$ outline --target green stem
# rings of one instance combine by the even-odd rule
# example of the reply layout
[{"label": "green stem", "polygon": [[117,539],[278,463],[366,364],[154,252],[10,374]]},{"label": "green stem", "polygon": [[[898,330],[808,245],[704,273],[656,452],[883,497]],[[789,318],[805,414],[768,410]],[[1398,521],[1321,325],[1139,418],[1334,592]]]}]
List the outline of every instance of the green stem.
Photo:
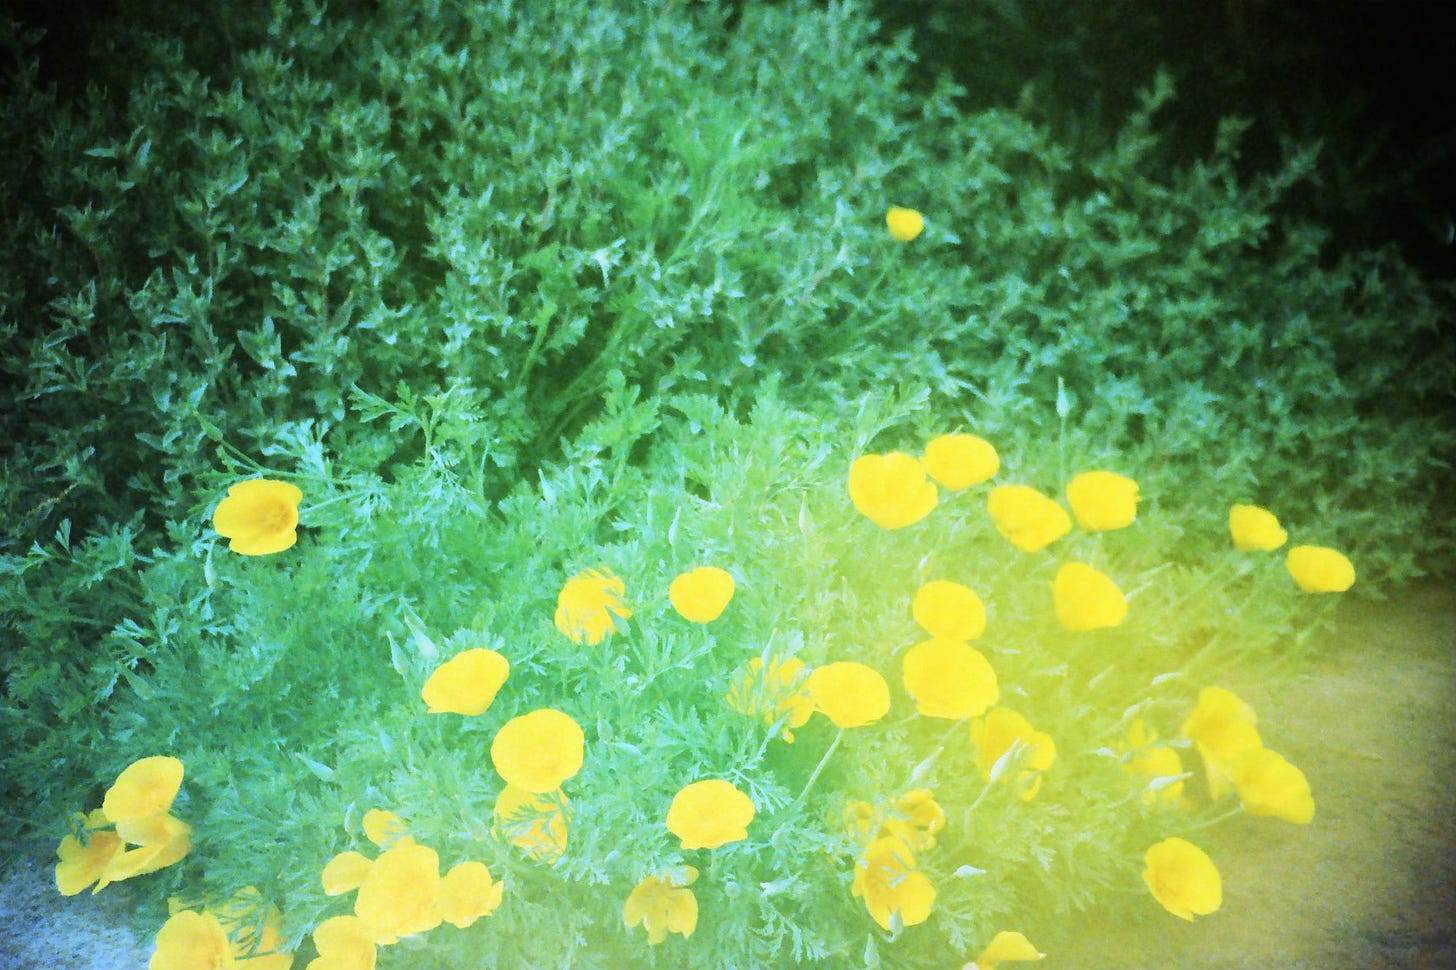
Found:
[{"label": "green stem", "polygon": [[841,742],[846,732],[846,728],[840,728],[832,743],[808,780],[804,788],[794,801],[795,805],[803,801],[813,787],[823,770]]},{"label": "green stem", "polygon": [[1244,806],[1241,804],[1228,811],[1199,823],[1190,826],[1183,830],[1183,834],[1190,834],[1213,826],[1237,815],[1244,811]]},{"label": "green stem", "polygon": [[916,784],[930,769],[934,764],[955,733],[963,728],[970,718],[966,717],[956,721],[943,737],[931,754],[916,766],[908,783],[909,787],[913,789]]}]

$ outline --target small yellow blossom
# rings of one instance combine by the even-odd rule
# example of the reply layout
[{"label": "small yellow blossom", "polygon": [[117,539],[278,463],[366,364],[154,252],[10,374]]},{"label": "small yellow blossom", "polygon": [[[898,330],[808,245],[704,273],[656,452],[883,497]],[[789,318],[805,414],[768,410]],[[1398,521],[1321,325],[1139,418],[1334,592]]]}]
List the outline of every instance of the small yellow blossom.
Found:
[{"label": "small yellow blossom", "polygon": [[924,230],[924,220],[921,213],[913,209],[898,207],[891,207],[886,214],[886,221],[889,232],[894,239],[901,242],[908,242],[914,239]]},{"label": "small yellow blossom", "polygon": [[756,815],[756,809],[749,797],[725,780],[705,780],[688,784],[676,794],[669,808],[666,820],[667,829],[679,838],[684,850],[702,848],[712,849],[747,838],[748,825]]},{"label": "small yellow blossom", "polygon": [[1244,751],[1234,761],[1230,770],[1231,778],[1245,809],[1250,815],[1274,817],[1298,824],[1307,824],[1313,819],[1315,806],[1307,779],[1299,769],[1271,750],[1260,747]]},{"label": "small yellow blossom", "polygon": [[965,434],[948,434],[935,438],[926,445],[921,461],[929,475],[943,487],[952,491],[959,491],[993,478],[999,469],[999,457],[994,447],[977,436]]},{"label": "small yellow blossom", "polygon": [[1181,727],[1182,735],[1194,742],[1204,763],[1210,796],[1217,801],[1229,789],[1231,767],[1243,753],[1263,746],[1256,725],[1256,715],[1252,708],[1236,695],[1224,688],[1213,686],[1201,690],[1195,707]]},{"label": "small yellow blossom", "polygon": [[913,854],[901,839],[890,836],[872,841],[857,862],[852,888],[852,896],[863,899],[869,913],[882,929],[889,931],[893,913],[898,912],[902,926],[918,925],[928,919],[936,897],[936,890],[929,877],[917,869]]},{"label": "small yellow blossom", "polygon": [[213,524],[215,530],[230,541],[229,548],[238,554],[257,556],[280,552],[293,546],[297,541],[298,508],[303,493],[291,483],[265,479],[255,479],[238,483],[230,487],[227,495],[214,511]]},{"label": "small yellow blossom", "polygon": [[367,838],[375,845],[383,848],[407,834],[408,829],[404,821],[395,813],[375,808],[366,812],[362,820],[362,827]]},{"label": "small yellow blossom", "polygon": [[319,958],[309,963],[307,970],[375,970],[378,949],[362,921],[357,916],[345,915],[328,919],[319,924],[313,932],[314,945],[320,954]]},{"label": "small yellow blossom", "polygon": [[1272,513],[1258,506],[1237,504],[1231,507],[1229,515],[1229,526],[1231,537],[1237,549],[1244,551],[1270,551],[1281,547],[1287,540],[1287,533]]},{"label": "small yellow blossom", "polygon": [[532,793],[507,784],[497,798],[493,808],[493,835],[523,850],[530,858],[540,861],[553,861],[563,855],[568,845],[568,828],[565,810],[569,803],[565,795],[558,790],[546,793]]},{"label": "small yellow blossom", "polygon": [[966,644],[955,640],[933,638],[916,645],[907,652],[902,661],[903,682],[907,692],[916,702],[919,713],[928,717],[956,719],[981,715],[999,699],[999,686],[993,668],[980,652]]},{"label": "small yellow blossom", "polygon": [[675,610],[690,622],[705,624],[718,618],[732,599],[735,587],[733,578],[727,571],[717,567],[700,567],[679,575],[670,583],[669,598]]},{"label": "small yellow blossom", "polygon": [[358,890],[354,910],[374,944],[394,944],[400,937],[426,932],[442,922],[439,910],[440,885],[439,860],[436,852],[406,836],[381,853],[370,868]]},{"label": "small yellow blossom", "polygon": [[806,681],[805,688],[819,710],[840,728],[860,727],[875,723],[889,711],[890,697],[887,683],[879,673],[866,665],[856,662],[836,662],[817,668]]},{"label": "small yellow blossom", "polygon": [[224,929],[214,915],[185,910],[172,915],[160,929],[155,939],[156,949],[148,964],[149,970],[220,970],[235,966],[231,945]]},{"label": "small yellow blossom", "polygon": [[844,811],[844,821],[847,832],[860,844],[866,845],[878,839],[892,837],[900,839],[913,853],[934,847],[935,835],[945,826],[946,816],[929,789],[916,789],[905,793],[879,809],[865,801],[851,801]]},{"label": "small yellow blossom", "polygon": [[998,933],[972,963],[966,965],[962,970],[995,970],[997,964],[1004,962],[1030,962],[1043,959],[1045,955],[1038,951],[1022,933],[1002,931]]},{"label": "small yellow blossom", "polygon": [[1041,773],[1051,768],[1056,758],[1055,742],[1048,733],[1035,730],[1023,714],[998,706],[970,723],[971,740],[977,751],[976,762],[979,772],[989,781],[996,763],[1019,741],[1023,748],[1020,764],[1022,769],[1017,777],[1018,793],[1022,800],[1031,800],[1040,791]]},{"label": "small yellow blossom", "polygon": [[1354,584],[1356,577],[1355,569],[1349,559],[1336,550],[1324,547],[1301,545],[1290,549],[1286,557],[1286,567],[1300,589],[1305,592],[1316,593],[1344,592]]},{"label": "small yellow blossom", "polygon": [[440,881],[437,907],[442,920],[462,929],[467,928],[479,919],[492,915],[501,903],[503,895],[503,883],[495,881],[486,865],[475,861],[466,861],[453,866]]},{"label": "small yellow blossom", "polygon": [[[1123,760],[1123,769],[1131,774],[1151,779],[1149,783],[1161,778],[1171,778],[1183,774],[1182,760],[1177,750],[1166,745],[1154,746],[1157,735],[1147,729],[1141,718],[1132,722],[1125,743],[1118,746],[1119,750],[1128,756]],[[1184,783],[1181,779],[1167,784],[1157,790],[1143,792],[1143,802],[1153,804],[1159,801],[1169,804],[1176,804],[1181,798],[1184,788]]]},{"label": "small yellow blossom", "polygon": [[795,657],[771,658],[766,674],[762,657],[753,657],[735,680],[726,699],[728,705],[738,712],[751,716],[761,716],[765,724],[772,725],[784,719],[781,736],[786,743],[794,743],[793,730],[805,724],[815,711],[814,702],[799,681],[804,663]]},{"label": "small yellow blossom", "polygon": [[1128,607],[1125,596],[1113,580],[1093,567],[1080,563],[1073,562],[1060,565],[1053,582],[1054,607],[1059,623],[1068,630],[1083,631],[1116,627],[1126,618]]},{"label": "small yellow blossom", "polygon": [[321,874],[321,882],[326,895],[333,896],[356,890],[362,883],[374,861],[355,851],[345,851],[334,856],[325,866]]},{"label": "small yellow blossom", "polygon": [[557,628],[574,642],[597,646],[609,633],[618,630],[616,618],[629,619],[633,612],[621,601],[626,591],[623,582],[608,570],[586,570],[570,578],[560,591],[554,621]]},{"label": "small yellow blossom", "polygon": [[920,586],[913,602],[912,613],[915,621],[933,637],[954,640],[976,640],[983,634],[986,626],[986,614],[983,602],[975,592],[961,584],[945,580],[936,580]]},{"label": "small yellow blossom", "polygon": [[174,757],[155,756],[136,760],[122,772],[105,794],[101,810],[111,822],[124,822],[166,813],[179,791],[184,772],[183,763]]},{"label": "small yellow blossom", "polygon": [[994,488],[988,495],[988,511],[996,528],[1008,541],[1021,550],[1031,552],[1039,550],[1067,534],[1071,528],[1071,519],[1065,510],[1054,500],[1028,486],[1018,485],[1006,485]]},{"label": "small yellow blossom", "polygon": [[492,741],[490,752],[491,760],[500,776],[509,784],[534,794],[546,793],[557,789],[580,770],[584,756],[584,735],[579,725],[568,715],[553,709],[541,709],[513,718],[500,728]]},{"label": "small yellow blossom", "polygon": [[482,648],[476,648],[463,651],[433,671],[420,692],[429,713],[454,713],[469,716],[479,715],[489,708],[509,674],[509,663],[505,657],[493,650]]},{"label": "small yellow blossom", "polygon": [[[256,886],[246,886],[219,905],[207,905],[198,910],[202,915],[214,917],[227,935],[233,962],[225,965],[242,970],[289,970],[293,962],[293,953],[283,950],[282,914],[278,907],[268,902]],[[169,914],[174,916],[181,912],[199,909],[174,897],[168,900]]]},{"label": "small yellow blossom", "polygon": [[1106,531],[1124,528],[1135,520],[1140,488],[1133,479],[1108,471],[1093,471],[1076,475],[1066,488],[1068,502],[1080,527],[1090,531]]},{"label": "small yellow blossom", "polygon": [[656,945],[663,942],[669,932],[681,933],[686,939],[695,931],[698,915],[697,903],[693,891],[687,887],[697,880],[698,870],[690,866],[685,866],[675,871],[645,878],[632,890],[623,908],[623,921],[628,928],[642,924],[647,932],[649,945]]},{"label": "small yellow blossom", "polygon": [[1143,878],[1157,901],[1172,914],[1191,922],[1195,915],[1208,915],[1219,909],[1222,903],[1221,882],[1218,871],[1211,859],[1198,847],[1181,838],[1170,838],[1152,846],[1147,850]]},{"label": "small yellow blossom", "polygon": [[58,862],[55,868],[55,878],[58,890],[63,895],[75,895],[98,881],[116,856],[125,849],[120,837],[113,831],[101,829],[110,823],[100,808],[85,816],[76,815],[82,822],[84,830],[82,839],[72,834],[63,837],[57,849]]},{"label": "small yellow blossom", "polygon": [[857,458],[850,467],[848,489],[854,508],[881,528],[893,530],[905,527],[921,520],[936,507],[938,496],[936,486],[927,478],[924,466],[909,455],[899,452],[892,452],[884,455],[870,454]]}]

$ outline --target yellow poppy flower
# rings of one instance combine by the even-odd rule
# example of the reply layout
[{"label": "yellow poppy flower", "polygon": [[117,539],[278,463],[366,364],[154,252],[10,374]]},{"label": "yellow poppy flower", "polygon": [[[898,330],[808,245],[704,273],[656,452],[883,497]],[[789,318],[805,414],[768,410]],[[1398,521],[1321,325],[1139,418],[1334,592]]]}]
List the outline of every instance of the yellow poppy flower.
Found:
[{"label": "yellow poppy flower", "polygon": [[569,579],[558,595],[558,604],[554,619],[555,626],[573,642],[596,646],[611,632],[617,632],[616,618],[629,619],[633,612],[621,601],[626,589],[622,581],[608,570],[586,570]]},{"label": "yellow poppy flower", "polygon": [[935,887],[929,878],[917,868],[912,852],[899,838],[891,836],[872,841],[858,860],[852,885],[852,896],[863,899],[869,913],[882,929],[889,931],[892,914],[898,912],[902,926],[918,925],[928,919],[936,897]]},{"label": "yellow poppy flower", "polygon": [[136,849],[127,849],[112,855],[93,892],[98,892],[109,884],[156,871],[176,863],[187,855],[191,847],[190,826],[170,814],[116,823],[116,833],[124,843],[136,845]]},{"label": "yellow poppy flower", "polygon": [[706,624],[718,618],[732,599],[735,587],[733,578],[727,571],[716,567],[700,567],[679,575],[670,583],[669,598],[675,610],[686,619],[695,623]]},{"label": "yellow poppy flower", "polygon": [[914,239],[924,230],[924,220],[921,213],[913,209],[898,207],[891,207],[886,214],[886,225],[893,239],[902,242],[908,242]]},{"label": "yellow poppy flower", "polygon": [[986,626],[986,616],[984,604],[976,593],[964,585],[946,580],[936,580],[920,586],[913,602],[912,613],[914,620],[933,637],[952,640],[976,640],[983,634]]},{"label": "yellow poppy flower", "polygon": [[401,937],[425,932],[439,925],[442,917],[439,911],[440,885],[439,860],[436,852],[406,836],[381,853],[370,868],[358,890],[354,910],[372,941],[381,945],[393,944]]},{"label": "yellow poppy flower", "polygon": [[1066,487],[1068,502],[1080,527],[1090,531],[1108,531],[1126,527],[1135,520],[1140,488],[1132,478],[1106,471],[1093,471],[1076,475]]},{"label": "yellow poppy flower", "polygon": [[882,455],[870,454],[861,456],[852,463],[849,475],[848,490],[854,507],[878,526],[888,530],[903,528],[921,520],[936,507],[938,496],[936,486],[927,478],[924,466],[908,455],[898,451]]},{"label": "yellow poppy flower", "polygon": [[981,715],[999,699],[999,688],[994,670],[982,654],[965,643],[955,640],[932,638],[913,647],[905,655],[902,661],[903,682],[907,692],[916,701],[918,710],[923,716],[956,719]]},{"label": "yellow poppy flower", "polygon": [[375,808],[366,812],[362,820],[362,827],[367,838],[374,844],[383,848],[407,834],[408,829],[405,822],[395,813]]},{"label": "yellow poppy flower", "polygon": [[265,479],[255,479],[238,483],[230,487],[227,495],[214,511],[212,522],[215,530],[230,541],[229,549],[240,554],[254,556],[276,553],[291,548],[297,541],[298,508],[303,493],[291,483]]},{"label": "yellow poppy flower", "polygon": [[490,706],[509,674],[509,661],[496,651],[483,648],[475,648],[464,651],[434,670],[422,688],[421,694],[429,713],[454,713],[470,716],[482,714]]},{"label": "yellow poppy flower", "polygon": [[542,794],[534,794],[507,784],[494,803],[492,835],[525,851],[530,858],[540,861],[553,861],[563,855],[568,845],[568,828],[564,810],[569,802],[559,790]]},{"label": "yellow poppy flower", "polygon": [[97,830],[109,823],[101,809],[96,809],[87,816],[76,816],[84,819],[84,841],[72,834],[63,837],[57,849],[58,862],[55,868],[55,878],[58,891],[65,896],[75,895],[99,880],[117,854],[124,850],[124,843],[114,831]]},{"label": "yellow poppy flower", "polygon": [[[204,906],[199,910],[202,914],[215,917],[228,937],[233,962],[227,965],[240,970],[289,970],[293,962],[293,953],[282,950],[282,914],[278,907],[268,902],[256,886],[247,886],[235,893],[222,904]],[[195,905],[188,905],[174,897],[168,900],[169,914],[198,909]]]},{"label": "yellow poppy flower", "polygon": [[567,715],[553,709],[541,709],[513,718],[500,728],[492,741],[490,752],[492,762],[500,776],[509,784],[534,794],[540,794],[554,791],[580,770],[584,756],[584,735],[579,725]]},{"label": "yellow poppy flower", "polygon": [[979,772],[989,781],[995,764],[1019,741],[1024,749],[1020,763],[1022,769],[1017,777],[1018,792],[1021,799],[1029,801],[1040,791],[1041,773],[1051,768],[1056,758],[1056,749],[1054,741],[1049,734],[1034,729],[1024,716],[1010,709],[998,706],[970,723],[971,740],[977,751],[976,762]]},{"label": "yellow poppy flower", "polygon": [[183,763],[174,757],[155,756],[137,760],[122,771],[105,795],[101,809],[111,822],[129,821],[166,813],[179,791],[184,772]]},{"label": "yellow poppy flower", "polygon": [[328,919],[319,924],[313,932],[314,945],[320,954],[319,958],[309,963],[307,970],[374,970],[377,959],[377,948],[362,920],[355,916],[345,915]]},{"label": "yellow poppy flower", "polygon": [[952,491],[958,491],[993,478],[999,469],[999,457],[994,447],[983,439],[973,435],[963,434],[951,434],[938,437],[927,443],[921,462],[931,477],[943,487]]},{"label": "yellow poppy flower", "polygon": [[1324,547],[1301,545],[1290,549],[1286,557],[1286,567],[1300,589],[1305,592],[1318,593],[1344,592],[1354,584],[1357,575],[1351,561],[1336,550]]},{"label": "yellow poppy flower", "polygon": [[695,931],[698,915],[697,903],[694,893],[688,888],[697,878],[699,870],[689,865],[675,871],[645,878],[632,890],[623,908],[623,921],[628,928],[642,924],[647,931],[649,945],[656,945],[663,942],[669,932],[677,932],[688,938]]},{"label": "yellow poppy flower", "polygon": [[[1183,773],[1182,761],[1177,749],[1164,745],[1149,748],[1126,761],[1123,766],[1125,771],[1152,780],[1175,777]],[[1160,801],[1166,804],[1176,804],[1182,797],[1185,782],[1178,780],[1154,791],[1146,791],[1143,795],[1143,800],[1147,805]]]},{"label": "yellow poppy flower", "polygon": [[946,818],[943,810],[936,802],[932,791],[928,789],[914,789],[892,801],[878,835],[898,837],[913,853],[935,846],[935,835],[945,826]]},{"label": "yellow poppy flower", "polygon": [[805,688],[819,710],[840,728],[852,728],[873,724],[888,712],[890,704],[889,687],[880,674],[866,665],[855,662],[836,662],[817,668],[806,681]]},{"label": "yellow poppy flower", "polygon": [[1021,550],[1031,552],[1039,550],[1069,533],[1071,528],[1071,518],[1058,503],[1032,488],[1021,485],[1006,485],[993,488],[988,496],[987,508],[994,525],[1004,538]]},{"label": "yellow poppy flower", "polygon": [[321,874],[321,882],[326,895],[333,896],[356,890],[361,884],[373,862],[359,852],[345,851],[334,856],[325,866]]},{"label": "yellow poppy flower", "polygon": [[1090,566],[1076,562],[1060,565],[1053,582],[1054,607],[1059,623],[1068,630],[1085,631],[1115,627],[1125,619],[1129,608],[1123,593],[1109,577]]},{"label": "yellow poppy flower", "polygon": [[225,931],[214,915],[184,910],[171,916],[160,929],[155,940],[155,951],[149,963],[149,970],[221,970],[235,965],[229,940]]},{"label": "yellow poppy flower", "polygon": [[1204,763],[1210,796],[1216,800],[1229,790],[1231,767],[1244,752],[1263,746],[1256,725],[1256,715],[1252,708],[1237,696],[1224,688],[1213,686],[1201,690],[1195,707],[1181,727],[1182,735],[1194,742]]},{"label": "yellow poppy flower", "polygon": [[756,809],[749,797],[725,780],[704,780],[687,785],[676,794],[669,808],[666,821],[667,830],[679,837],[683,850],[702,848],[713,849],[728,843],[746,839],[748,825],[755,817]]},{"label": "yellow poppy flower", "polygon": [[1045,955],[1037,951],[1027,938],[1022,933],[1002,931],[998,933],[973,962],[967,965],[963,970],[995,970],[997,964],[1005,962],[1029,962],[1043,959]]},{"label": "yellow poppy flower", "polygon": [[785,718],[780,737],[787,743],[794,743],[793,730],[806,723],[814,711],[814,702],[798,681],[804,663],[795,657],[771,658],[766,674],[762,659],[754,656],[739,674],[725,699],[731,708],[750,717],[761,716],[765,724],[771,725]]},{"label": "yellow poppy flower", "polygon": [[1251,505],[1236,504],[1231,507],[1229,515],[1229,526],[1231,537],[1237,549],[1244,551],[1269,551],[1281,547],[1287,540],[1287,533],[1273,514],[1263,508]]},{"label": "yellow poppy flower", "polygon": [[466,861],[453,866],[440,881],[438,907],[442,920],[462,929],[467,928],[481,918],[491,916],[500,905],[503,895],[503,883],[494,880],[485,864],[474,861]]},{"label": "yellow poppy flower", "polygon": [[1191,922],[1195,915],[1208,915],[1220,908],[1222,900],[1220,875],[1213,862],[1200,848],[1181,838],[1171,838],[1151,846],[1146,852],[1143,878],[1157,901],[1172,914]]},{"label": "yellow poppy flower", "polygon": [[1279,818],[1297,824],[1307,824],[1312,820],[1315,808],[1308,781],[1300,770],[1275,752],[1261,747],[1245,751],[1234,760],[1230,770],[1231,779],[1247,812],[1251,815]]}]

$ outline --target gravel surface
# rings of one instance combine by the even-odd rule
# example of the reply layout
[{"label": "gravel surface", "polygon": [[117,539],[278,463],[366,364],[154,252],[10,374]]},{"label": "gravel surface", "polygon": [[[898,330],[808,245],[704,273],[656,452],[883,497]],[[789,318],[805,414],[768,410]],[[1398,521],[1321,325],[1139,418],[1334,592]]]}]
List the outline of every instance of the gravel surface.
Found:
[{"label": "gravel surface", "polygon": [[54,846],[29,845],[5,846],[0,858],[7,860],[0,869],[0,970],[145,970],[148,960],[147,947],[140,945],[126,925],[127,894],[110,889],[94,896],[88,891],[71,897],[61,896],[54,883]]}]

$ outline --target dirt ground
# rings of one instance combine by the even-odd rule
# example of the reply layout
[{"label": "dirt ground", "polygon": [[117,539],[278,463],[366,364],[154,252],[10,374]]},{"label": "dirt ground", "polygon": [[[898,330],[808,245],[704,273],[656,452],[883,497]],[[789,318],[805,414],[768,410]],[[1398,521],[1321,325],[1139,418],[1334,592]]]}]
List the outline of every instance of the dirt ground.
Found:
[{"label": "dirt ground", "polygon": [[[1257,709],[1266,743],[1304,769],[1314,792],[1318,813],[1308,827],[1242,816],[1197,836],[1219,867],[1224,881],[1224,908],[1190,925],[1152,904],[1137,925],[1109,926],[1090,920],[1063,940],[1036,941],[1049,955],[1038,967],[1047,970],[1337,970],[1435,970],[1456,967],[1456,591],[1447,583],[1426,583],[1383,605],[1348,599],[1308,676],[1277,689],[1228,683]],[[48,847],[11,848],[0,871],[0,970],[144,970],[147,951],[121,926],[120,897],[61,897],[54,891]]]}]

